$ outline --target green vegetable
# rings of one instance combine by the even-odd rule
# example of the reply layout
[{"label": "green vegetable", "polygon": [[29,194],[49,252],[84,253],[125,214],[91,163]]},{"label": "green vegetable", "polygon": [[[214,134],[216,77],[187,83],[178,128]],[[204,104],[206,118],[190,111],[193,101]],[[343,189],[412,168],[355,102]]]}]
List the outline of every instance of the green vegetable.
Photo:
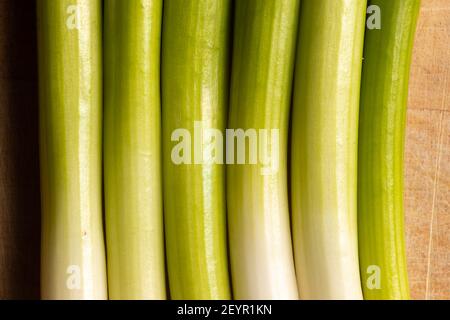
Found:
[{"label": "green vegetable", "polygon": [[[248,0],[236,2],[234,46],[229,129],[254,130],[255,135],[248,141],[257,145],[258,164],[249,164],[250,156],[244,165],[232,164],[228,166],[228,206],[230,249],[234,297],[238,299],[299,299],[295,273],[290,227],[287,173],[287,150],[289,123],[289,118],[300,0]],[[261,158],[261,153],[267,151],[267,159]],[[259,130],[267,130],[264,137]]]},{"label": "green vegetable", "polygon": [[[203,161],[194,150],[207,149],[210,144],[193,131],[197,120],[197,127],[217,129],[222,133],[225,127],[228,98],[229,41],[231,10],[231,0],[169,0],[164,3],[163,27],[162,75],[163,129],[164,181],[164,192],[166,247],[170,291],[172,299],[230,299],[226,236],[225,195],[225,169],[222,164]],[[184,143],[188,146],[183,151],[177,152],[178,143]],[[180,163],[178,157],[186,160]]]},{"label": "green vegetable", "polygon": [[301,299],[362,299],[362,293],[359,274],[357,232],[357,158],[359,98],[366,5],[366,0],[302,0],[297,62],[295,76],[292,143],[292,209],[295,258],[300,295]]},{"label": "green vegetable", "polygon": [[165,281],[161,163],[161,131],[160,74],[159,70],[160,54],[162,0],[105,0],[105,7],[105,172],[105,193],[108,263],[108,274],[109,294],[111,299],[166,299]]},{"label": "green vegetable", "polygon": [[75,2],[68,0],[40,0],[37,2],[39,51],[41,179],[42,201],[42,244],[41,287],[43,299],[107,299],[107,287],[102,220],[101,145],[102,106],[101,33],[101,0],[79,0]]},{"label": "green vegetable", "polygon": [[381,30],[367,30],[365,43],[361,100],[359,157],[359,173],[358,194],[360,262],[364,297],[368,299],[409,299],[409,289],[406,265],[403,219],[403,163],[405,124],[409,74],[414,37],[420,5],[420,0],[372,0],[369,4],[380,6],[382,21]]}]

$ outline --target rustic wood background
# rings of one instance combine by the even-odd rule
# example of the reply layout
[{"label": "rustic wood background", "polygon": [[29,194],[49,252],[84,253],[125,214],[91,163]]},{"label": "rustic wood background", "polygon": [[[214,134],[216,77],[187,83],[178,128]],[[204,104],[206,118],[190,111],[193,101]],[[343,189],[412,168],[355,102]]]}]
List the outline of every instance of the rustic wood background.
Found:
[{"label": "rustic wood background", "polygon": [[40,215],[38,144],[38,110],[35,5],[35,1],[17,0],[0,0],[0,298],[17,299],[39,299],[39,281]]},{"label": "rustic wood background", "polygon": [[[422,7],[415,47],[411,80],[407,135],[405,194],[407,250],[412,296],[416,299],[450,299],[450,0],[422,0]],[[0,0],[0,299],[39,299],[39,262],[40,216],[37,114],[38,109],[35,25],[35,2],[22,0]]]},{"label": "rustic wood background", "polygon": [[450,299],[450,0],[422,0],[422,6],[415,46],[411,76],[407,133],[405,193],[408,261],[410,280],[413,299]]}]

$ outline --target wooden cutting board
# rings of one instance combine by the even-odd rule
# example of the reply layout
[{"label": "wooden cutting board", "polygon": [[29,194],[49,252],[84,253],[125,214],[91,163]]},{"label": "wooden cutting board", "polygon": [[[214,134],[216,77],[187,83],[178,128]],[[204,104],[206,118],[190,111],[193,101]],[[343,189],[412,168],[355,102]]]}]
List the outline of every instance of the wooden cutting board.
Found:
[{"label": "wooden cutting board", "polygon": [[415,45],[411,75],[406,150],[405,206],[406,210],[406,229],[409,273],[413,299],[450,299],[450,0],[422,0],[422,5]]},{"label": "wooden cutting board", "polygon": [[[408,260],[412,297],[416,299],[450,299],[450,0],[422,0],[422,4],[412,68],[407,132],[405,186],[406,229]],[[21,298],[28,299],[39,298],[39,249],[40,227],[39,174],[37,128],[37,87],[35,21],[35,1],[0,0],[0,298]]]}]

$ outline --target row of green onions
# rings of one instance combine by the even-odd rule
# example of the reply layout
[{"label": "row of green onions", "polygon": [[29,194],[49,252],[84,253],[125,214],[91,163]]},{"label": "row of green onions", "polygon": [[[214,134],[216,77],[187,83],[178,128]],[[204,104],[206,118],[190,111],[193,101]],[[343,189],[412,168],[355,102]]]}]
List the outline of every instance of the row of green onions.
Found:
[{"label": "row of green onions", "polygon": [[[43,299],[300,299],[409,299],[403,225],[403,150],[410,61],[420,0],[332,0],[38,0],[41,180],[43,216],[41,282]],[[279,129],[279,170],[269,175],[262,174],[260,165],[227,165],[212,163],[181,165],[172,162],[173,132],[182,127],[194,133],[196,120],[216,129]],[[380,7],[382,29],[366,30],[367,5]]]}]

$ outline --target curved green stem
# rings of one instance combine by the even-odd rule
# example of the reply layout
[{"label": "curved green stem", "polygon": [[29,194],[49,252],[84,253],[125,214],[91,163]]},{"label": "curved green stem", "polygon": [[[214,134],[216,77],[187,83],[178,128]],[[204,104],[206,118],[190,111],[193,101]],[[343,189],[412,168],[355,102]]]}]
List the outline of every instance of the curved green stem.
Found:
[{"label": "curved green stem", "polygon": [[[287,173],[287,151],[289,124],[289,118],[300,0],[248,0],[236,2],[235,11],[235,24],[234,47],[229,128],[234,129],[253,130],[256,134],[251,142],[258,146],[258,164],[251,164],[248,157],[245,164],[230,164],[227,169],[228,183],[228,211],[231,263],[234,297],[238,299],[298,299],[298,291],[296,282],[290,226]],[[260,156],[267,150],[267,157]],[[264,139],[262,130],[266,130]]]},{"label": "curved green stem", "polygon": [[381,11],[381,30],[367,30],[365,43],[361,100],[358,197],[359,203],[359,248],[362,280],[365,299],[409,299],[409,291],[404,239],[403,204],[403,166],[404,140],[409,73],[417,19],[420,6],[420,0],[404,0],[400,1],[382,0],[372,0],[369,4],[378,6]]},{"label": "curved green stem", "polygon": [[41,288],[43,299],[107,299],[107,287],[102,219],[101,144],[102,111],[101,0],[79,0],[75,2],[68,0],[38,0],[40,111],[41,184],[42,200],[42,233]]},{"label": "curved green stem", "polygon": [[166,299],[165,281],[161,163],[161,131],[160,74],[159,70],[160,54],[162,0],[105,0],[105,173],[105,196],[108,258],[108,275],[110,299]]},{"label": "curved green stem", "polygon": [[293,227],[295,256],[300,297],[304,299],[362,299],[362,292],[360,282],[358,258],[357,213],[357,162],[358,118],[361,70],[366,7],[366,0],[302,0],[294,96],[294,106],[292,144],[292,193]]},{"label": "curved green stem", "polygon": [[[175,299],[229,299],[230,295],[226,238],[225,185],[225,169],[222,164],[202,162],[195,150],[204,149],[209,145],[193,131],[197,124],[197,130],[208,129],[218,129],[222,134],[225,128],[228,99],[229,40],[231,16],[231,0],[169,0],[164,3],[162,74],[164,184],[165,227],[166,233],[166,249],[171,297]],[[176,153],[178,142],[187,144],[183,152]],[[178,163],[177,155],[187,161]]]}]

